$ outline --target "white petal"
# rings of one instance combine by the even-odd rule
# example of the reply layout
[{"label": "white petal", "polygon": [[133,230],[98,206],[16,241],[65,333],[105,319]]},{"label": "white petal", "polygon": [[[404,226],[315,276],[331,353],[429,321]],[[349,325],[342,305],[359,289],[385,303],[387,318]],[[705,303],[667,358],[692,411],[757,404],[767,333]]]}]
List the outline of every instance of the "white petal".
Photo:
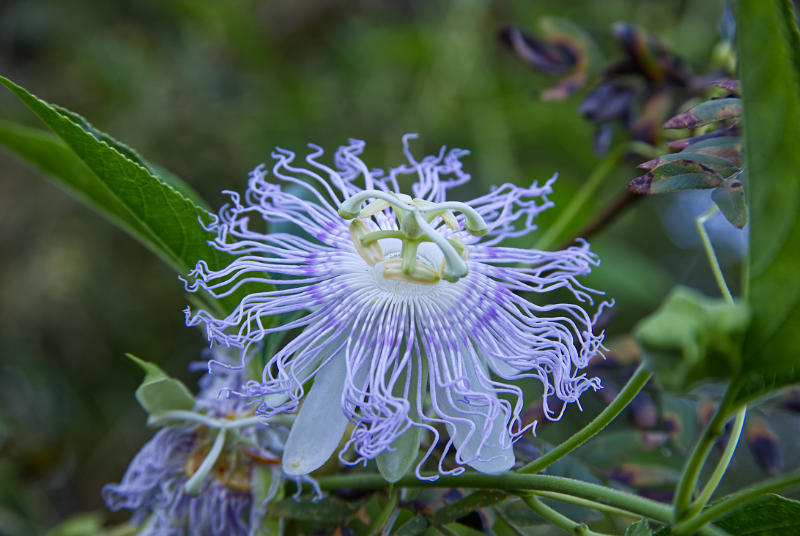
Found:
[{"label": "white petal", "polygon": [[[515,462],[512,443],[506,427],[505,414],[501,411],[490,424],[490,430],[482,447],[481,442],[487,417],[485,413],[490,408],[489,404],[477,406],[468,404],[457,395],[452,387],[445,389],[438,385],[438,381],[432,381],[438,407],[445,414],[439,416],[447,420],[455,448],[459,449],[462,460],[475,469],[484,473],[495,474],[509,470]],[[481,385],[472,364],[465,355],[466,365],[466,376],[470,383],[470,390],[477,394],[484,394],[492,401],[496,401],[497,397],[495,393]],[[448,395],[447,391],[451,391],[452,402]],[[475,426],[473,432],[469,422]],[[452,420],[457,416],[460,420]]]},{"label": "white petal", "polygon": [[283,460],[283,468],[286,473],[292,475],[308,474],[323,465],[335,451],[345,431],[348,421],[341,407],[341,397],[346,375],[346,361],[343,353],[338,353],[319,371],[291,429],[284,449]]}]

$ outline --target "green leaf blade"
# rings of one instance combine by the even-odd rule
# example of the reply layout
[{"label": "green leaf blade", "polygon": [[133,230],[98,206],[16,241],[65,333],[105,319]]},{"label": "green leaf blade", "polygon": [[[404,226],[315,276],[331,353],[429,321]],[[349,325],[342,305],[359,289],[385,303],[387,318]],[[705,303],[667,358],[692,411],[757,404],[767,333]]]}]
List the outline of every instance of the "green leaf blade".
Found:
[{"label": "green leaf blade", "polygon": [[719,527],[734,536],[793,536],[800,533],[800,502],[772,494],[754,503],[748,504],[732,512],[714,523]]},{"label": "green leaf blade", "polygon": [[670,129],[685,128],[693,128],[721,120],[738,118],[742,113],[742,100],[735,97],[715,99],[703,102],[684,112],[672,118],[664,124],[664,128]]},{"label": "green leaf blade", "polygon": [[194,396],[182,382],[167,375],[161,368],[154,364],[143,360],[131,354],[125,354],[145,372],[145,377],[135,394],[137,400],[149,415],[153,416],[161,414],[167,411],[178,410],[190,411],[194,408],[195,402]]},{"label": "green leaf blade", "polygon": [[[215,236],[200,224],[211,219],[208,211],[195,201],[196,194],[174,177],[168,179],[165,174],[157,174],[156,167],[149,165],[131,149],[93,127],[81,116],[45,102],[6,78],[0,77],[0,81],[26,105],[55,133],[83,164],[82,173],[87,169],[92,171],[88,177],[78,181],[75,171],[66,176],[50,163],[36,163],[54,174],[62,185],[66,186],[94,208],[107,215],[157,254],[179,274],[186,274],[202,259],[213,270],[221,269],[230,262],[229,256],[208,244]],[[217,300],[225,310],[232,310],[246,294],[259,290],[271,290],[272,286],[245,284],[234,294]],[[207,305],[217,313],[221,312],[216,302],[207,298]],[[41,156],[41,151],[35,154],[29,151],[28,156]],[[179,185],[179,189],[168,184],[168,180]]]},{"label": "green leaf blade", "polygon": [[793,9],[788,1],[741,0],[737,5],[737,17],[742,22],[737,29],[740,52],[740,75],[744,104],[745,152],[749,178],[748,184],[750,233],[748,296],[755,317],[745,340],[743,367],[735,386],[738,401],[745,402],[780,387],[800,381],[800,288],[796,277],[800,262],[800,154],[795,146],[800,136],[800,86],[798,70],[800,47]]}]

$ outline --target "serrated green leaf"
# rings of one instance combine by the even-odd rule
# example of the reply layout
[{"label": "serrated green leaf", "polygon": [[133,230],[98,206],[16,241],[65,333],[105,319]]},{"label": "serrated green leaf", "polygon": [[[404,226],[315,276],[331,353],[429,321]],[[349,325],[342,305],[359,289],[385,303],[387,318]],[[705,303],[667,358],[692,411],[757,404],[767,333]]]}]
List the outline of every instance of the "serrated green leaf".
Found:
[{"label": "serrated green leaf", "polygon": [[171,260],[167,259],[156,245],[158,239],[137,219],[132,217],[123,204],[109,189],[95,187],[96,178],[91,170],[60,138],[48,132],[10,122],[2,121],[0,125],[0,143],[18,155],[52,176],[58,184],[132,235],[171,265]]},{"label": "serrated green leaf", "polygon": [[670,129],[685,128],[693,128],[714,122],[727,119],[733,119],[742,115],[742,99],[735,97],[727,97],[703,102],[684,112],[670,119],[664,124],[664,128]]},{"label": "serrated green leaf", "polygon": [[713,378],[726,378],[735,375],[741,368],[741,342],[749,321],[749,309],[744,303],[729,304],[722,300],[708,298],[694,290],[678,286],[667,297],[659,309],[638,323],[635,329],[635,336],[644,349],[645,362],[663,386],[671,390],[685,390],[696,382]]},{"label": "serrated green leaf", "polygon": [[733,536],[794,536],[800,533],[800,502],[772,494],[756,502],[741,507],[715,522],[715,524]]},{"label": "serrated green leaf", "polygon": [[744,186],[746,180],[744,171],[728,178],[712,192],[712,199],[729,222],[738,228],[743,228],[747,223],[747,206],[745,197]]},{"label": "serrated green leaf", "polygon": [[695,161],[684,159],[677,159],[660,165],[643,175],[632,180],[627,188],[635,193],[646,194],[666,193],[680,190],[713,188],[722,183],[723,177],[711,168]]},{"label": "serrated green leaf", "polygon": [[743,366],[735,384],[738,401],[743,402],[780,387],[800,381],[800,285],[797,278],[800,254],[800,153],[796,146],[800,133],[800,43],[791,2],[782,1],[743,0],[737,3],[737,17],[746,23],[738,25],[740,76],[744,98],[745,150],[747,163],[750,231],[748,299],[752,307],[753,322],[746,336]]},{"label": "serrated green leaf", "polygon": [[[75,193],[94,208],[109,216],[166,262],[179,274],[184,274],[194,267],[198,260],[205,260],[212,269],[220,269],[228,263],[228,257],[207,243],[213,236],[200,225],[200,220],[208,221],[210,216],[206,210],[165,181],[167,176],[156,176],[153,166],[147,166],[135,152],[94,128],[78,115],[47,103],[5,78],[0,77],[0,81],[38,116],[65,144],[86,167],[78,167],[73,158],[67,160],[67,171],[61,173],[53,156],[45,156],[44,146],[55,147],[53,140],[29,134],[21,136],[19,130],[14,140],[15,146],[26,145],[19,154],[52,173],[59,183]],[[231,310],[248,290],[242,289],[235,295],[219,300]],[[56,156],[66,156],[62,147],[56,150]],[[84,175],[86,169],[91,170],[91,175]]]},{"label": "serrated green leaf", "polygon": [[473,492],[465,497],[443,507],[438,510],[431,518],[432,523],[439,525],[444,525],[467,515],[477,509],[496,504],[506,498],[507,494],[505,492],[486,490]]},{"label": "serrated green leaf", "polygon": [[149,415],[157,415],[166,411],[177,410],[193,410],[195,403],[195,398],[182,382],[167,375],[161,368],[154,364],[143,360],[131,354],[125,354],[145,372],[145,377],[135,394],[137,400]]},{"label": "serrated green leaf", "polygon": [[630,525],[625,532],[625,536],[651,536],[653,533],[646,519],[642,519]]},{"label": "serrated green leaf", "polygon": [[148,162],[133,149],[103,132],[97,129],[84,118],[78,114],[58,105],[50,104],[51,107],[100,141],[105,143],[116,150],[128,159],[144,168],[152,175],[157,177],[200,207],[208,212],[209,208],[206,203],[195,190],[175,175],[157,165]]}]

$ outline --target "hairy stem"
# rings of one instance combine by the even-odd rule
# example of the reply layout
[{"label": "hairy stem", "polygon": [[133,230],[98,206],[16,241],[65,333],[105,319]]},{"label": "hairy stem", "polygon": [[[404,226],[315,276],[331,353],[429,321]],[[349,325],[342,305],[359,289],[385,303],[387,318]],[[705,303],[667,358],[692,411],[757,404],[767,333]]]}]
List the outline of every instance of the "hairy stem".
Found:
[{"label": "hairy stem", "polygon": [[540,501],[535,495],[528,495],[520,497],[530,509],[545,520],[558,527],[575,536],[606,536],[593,531],[585,524],[574,521]]},{"label": "hairy stem", "polygon": [[537,473],[574,450],[598,433],[617,417],[646,385],[652,375],[641,363],[634,373],[612,402],[588,424],[565,441],[517,471],[524,474]]},{"label": "hairy stem", "polygon": [[670,533],[674,536],[688,535],[700,530],[708,524],[716,520],[740,506],[757,499],[763,496],[786,488],[800,485],[800,470],[788,474],[766,480],[752,486],[731,494],[711,506],[695,517],[676,524]]},{"label": "hairy stem", "polygon": [[701,511],[709,501],[726,472],[738,444],[746,415],[747,408],[744,406],[737,412],[728,442],[720,459],[714,471],[700,494],[697,498],[690,506],[687,517],[692,517]]}]

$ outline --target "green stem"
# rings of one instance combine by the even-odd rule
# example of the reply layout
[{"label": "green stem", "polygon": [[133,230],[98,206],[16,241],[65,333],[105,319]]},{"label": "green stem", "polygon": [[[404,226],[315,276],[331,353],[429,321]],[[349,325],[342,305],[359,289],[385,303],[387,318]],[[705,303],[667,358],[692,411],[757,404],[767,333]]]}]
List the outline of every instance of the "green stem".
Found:
[{"label": "green stem", "polygon": [[692,517],[699,513],[709,501],[726,472],[738,444],[746,415],[747,408],[744,406],[737,412],[729,440],[719,461],[714,471],[700,494],[697,498],[690,506],[687,517]]},{"label": "green stem", "polygon": [[610,151],[598,164],[571,200],[569,205],[562,211],[556,220],[541,237],[535,245],[535,249],[544,250],[550,248],[595,192],[606,177],[611,171],[621,157],[627,151],[627,146],[622,145]]},{"label": "green stem", "polygon": [[524,474],[537,473],[577,448],[592,437],[598,433],[617,417],[621,412],[635,397],[643,388],[653,375],[641,364],[612,402],[598,415],[589,423],[565,441],[517,471]]},{"label": "green stem", "polygon": [[[441,476],[435,481],[420,480],[413,475],[405,477],[393,484],[389,483],[378,474],[359,474],[337,475],[317,478],[317,482],[323,490],[340,489],[358,489],[362,490],[383,489],[392,485],[397,487],[411,487],[494,489],[515,492],[522,490],[532,492],[548,491],[571,495],[610,505],[634,514],[662,523],[670,523],[672,511],[669,505],[648,499],[629,493],[595,484],[563,477],[544,475],[526,475],[511,473],[496,475],[469,472],[458,476]],[[709,536],[724,536],[725,532],[712,526],[704,529],[700,533]]]},{"label": "green stem", "polygon": [[757,499],[766,494],[775,492],[786,488],[800,485],[800,471],[795,471],[786,475],[768,479],[762,482],[729,495],[705,510],[699,515],[676,524],[671,531],[674,536],[688,535],[700,530],[710,523],[742,505]]},{"label": "green stem", "polygon": [[535,495],[542,497],[547,498],[583,507],[597,511],[613,515],[632,517],[638,517],[636,513],[595,501],[561,493],[545,491],[537,491]]},{"label": "green stem", "polygon": [[710,209],[704,214],[700,216],[695,220],[697,231],[700,237],[711,268],[721,293],[728,303],[734,303],[732,295],[728,287],[709,237],[704,226],[705,222],[715,214],[718,209],[717,205],[713,203]]},{"label": "green stem", "polygon": [[545,520],[558,527],[575,536],[605,536],[590,530],[586,524],[576,522],[540,501],[534,494],[520,497],[530,509]]},{"label": "green stem", "polygon": [[[420,480],[413,476],[408,476],[395,483],[395,487],[431,487],[440,488],[457,487],[481,489],[495,489],[513,491],[523,490],[530,491],[552,491],[574,495],[596,501],[608,503],[628,511],[663,522],[670,521],[671,510],[668,505],[602,486],[568,478],[546,475],[523,475],[512,473],[493,475],[469,472],[458,476],[440,476],[435,482]],[[317,481],[322,489],[381,489],[391,485],[378,474],[351,474],[320,477]]]},{"label": "green stem", "polygon": [[732,392],[729,390],[717,409],[712,419],[701,435],[683,469],[676,491],[673,506],[673,521],[678,522],[684,518],[689,509],[692,494],[696,487],[703,466],[715,442],[722,434],[726,423],[731,413],[731,406]]}]

